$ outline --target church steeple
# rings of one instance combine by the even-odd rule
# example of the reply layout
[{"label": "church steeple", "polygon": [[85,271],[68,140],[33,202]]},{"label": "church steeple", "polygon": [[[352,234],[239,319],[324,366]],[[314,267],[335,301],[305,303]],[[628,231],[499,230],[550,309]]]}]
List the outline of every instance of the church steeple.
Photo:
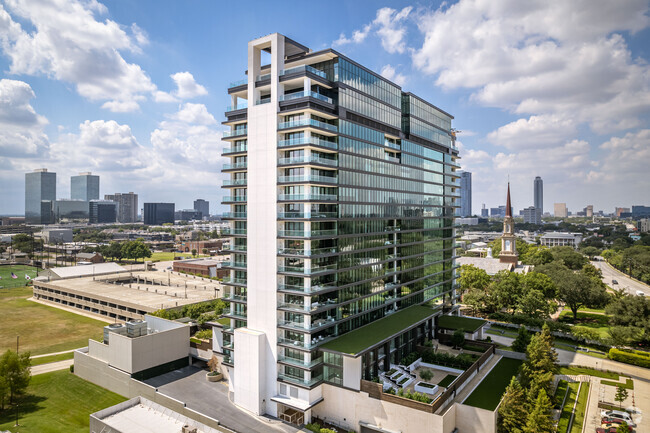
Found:
[{"label": "church steeple", "polygon": [[512,209],[510,191],[509,183],[508,181],[506,205],[506,211],[504,221],[502,240],[502,248],[499,257],[500,262],[505,263],[510,263],[516,266],[518,261],[518,256],[516,248],[516,237],[514,233],[514,220],[512,214]]}]

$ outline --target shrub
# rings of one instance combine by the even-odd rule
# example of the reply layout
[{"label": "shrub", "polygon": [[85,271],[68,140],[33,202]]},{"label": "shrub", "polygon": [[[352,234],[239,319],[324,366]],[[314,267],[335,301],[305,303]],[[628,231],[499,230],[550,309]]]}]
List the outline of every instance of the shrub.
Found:
[{"label": "shrub", "polygon": [[70,372],[73,373],[74,373],[74,364],[71,364],[69,367]]},{"label": "shrub", "polygon": [[552,332],[559,332],[570,333],[572,328],[568,324],[557,322],[550,320],[545,320],[519,314],[513,315],[497,312],[489,315],[489,319],[497,321],[522,325],[529,327],[543,328],[544,323],[548,324]]},{"label": "shrub", "polygon": [[419,357],[419,356],[417,352],[411,352],[405,357],[401,360],[402,365],[408,366],[409,365],[416,361]]},{"label": "shrub", "polygon": [[334,430],[325,428],[321,428],[323,429],[320,429],[320,433],[337,433]]},{"label": "shrub", "polygon": [[630,350],[628,349],[623,349],[611,348],[608,353],[608,357],[613,360],[629,364],[647,368],[650,368],[650,355],[649,353]]},{"label": "shrub", "polygon": [[315,433],[320,433],[321,429],[321,427],[319,424],[315,423],[310,423],[305,426],[305,428]]},{"label": "shrub", "polygon": [[204,330],[203,330],[196,332],[194,336],[199,339],[205,340],[213,338],[212,337],[212,330],[208,329]]},{"label": "shrub", "polygon": [[420,378],[426,381],[429,381],[434,376],[432,372],[429,370],[424,370],[419,373]]}]

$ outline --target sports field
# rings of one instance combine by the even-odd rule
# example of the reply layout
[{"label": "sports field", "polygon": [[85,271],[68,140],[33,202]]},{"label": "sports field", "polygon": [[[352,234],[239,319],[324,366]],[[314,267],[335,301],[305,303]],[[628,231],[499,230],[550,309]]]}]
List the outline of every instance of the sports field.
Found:
[{"label": "sports field", "polygon": [[[37,269],[33,267],[24,265],[0,265],[0,287],[7,288],[24,286],[29,281],[25,277],[26,274],[32,279],[36,277],[37,273]],[[12,271],[17,278],[11,278]]]}]

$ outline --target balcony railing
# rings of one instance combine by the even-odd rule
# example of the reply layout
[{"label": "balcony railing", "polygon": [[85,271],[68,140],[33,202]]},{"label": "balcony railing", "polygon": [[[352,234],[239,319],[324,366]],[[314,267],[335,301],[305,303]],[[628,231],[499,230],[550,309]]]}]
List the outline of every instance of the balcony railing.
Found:
[{"label": "balcony railing", "polygon": [[224,196],[223,201],[224,202],[246,202],[247,200],[247,196]]},{"label": "balcony railing", "polygon": [[245,103],[240,103],[234,106],[227,106],[226,108],[226,112],[230,112],[248,108],[248,106],[247,102],[243,102]]},{"label": "balcony railing", "polygon": [[279,101],[287,101],[300,98],[307,97],[312,97],[331,104],[334,103],[332,99],[326,96],[316,92],[310,91],[304,91],[302,92],[298,92],[284,95],[280,96]]},{"label": "balcony railing", "polygon": [[[229,311],[224,314],[227,316],[238,319],[245,319],[247,318],[246,313],[239,311]],[[233,305],[235,304],[231,304],[229,305]]]},{"label": "balcony railing", "polygon": [[229,87],[230,88],[237,87],[242,85],[247,84],[248,80],[247,78],[236,81],[230,82]]},{"label": "balcony railing", "polygon": [[310,287],[311,288],[295,285],[291,285],[279,284],[278,287],[279,290],[284,290],[289,291],[306,294],[311,294],[320,292],[329,289],[333,289],[337,286],[318,285]]},{"label": "balcony railing", "polygon": [[238,228],[225,228],[221,230],[221,234],[224,235],[246,235],[247,233],[247,229]]},{"label": "balcony railing", "polygon": [[292,139],[282,140],[278,142],[278,147],[285,147],[303,145],[308,145],[312,144],[317,146],[326,147],[334,150],[338,149],[338,144],[335,142],[326,140],[311,136],[312,137],[304,137],[296,138]]},{"label": "balcony railing", "polygon": [[291,255],[306,256],[326,254],[334,253],[338,252],[336,247],[330,247],[328,248],[317,248],[309,250],[305,250],[304,248],[278,248],[278,254]]},{"label": "balcony railing", "polygon": [[280,71],[280,76],[287,75],[294,73],[299,73],[303,71],[307,71],[319,76],[323,78],[327,78],[325,72],[316,69],[308,65],[302,65],[300,66],[299,66]]},{"label": "balcony railing", "polygon": [[240,152],[246,152],[247,150],[247,145],[234,145],[229,148],[225,148],[223,152],[223,154],[235,153]]},{"label": "balcony railing", "polygon": [[296,157],[282,158],[278,158],[278,164],[282,165],[295,164],[305,164],[314,163],[336,167],[338,165],[338,161],[334,159],[323,158],[317,155],[311,155],[310,157],[304,155]]},{"label": "balcony railing", "polygon": [[223,261],[221,263],[223,267],[228,267],[235,268],[246,269],[247,267],[247,263],[243,262]]},{"label": "balcony railing", "polygon": [[322,122],[309,118],[304,118],[300,119],[287,122],[281,122],[278,126],[278,130],[292,128],[296,127],[309,126],[317,127],[323,129],[333,132],[337,132],[338,130],[337,126]]},{"label": "balcony railing", "polygon": [[227,284],[233,284],[246,285],[247,283],[247,279],[243,278],[236,278],[228,277],[229,276],[222,278],[222,283]]},{"label": "balcony railing", "polygon": [[339,197],[335,194],[278,194],[278,200],[285,201],[300,201],[304,200],[313,201],[336,201]]},{"label": "balcony railing", "polygon": [[238,136],[242,136],[247,135],[247,128],[241,128],[229,131],[225,131],[223,134],[223,138],[226,138]]},{"label": "balcony railing", "polygon": [[287,237],[304,237],[327,236],[334,236],[338,233],[336,229],[330,229],[326,230],[278,230],[278,236]]},{"label": "balcony railing", "polygon": [[243,169],[247,168],[247,161],[245,162],[239,162],[227,164],[224,164],[222,169],[224,170],[239,169]]},{"label": "balcony railing", "polygon": [[247,251],[247,245],[231,245],[230,247],[226,248],[225,249],[229,251],[243,251],[243,252]]},{"label": "balcony railing", "polygon": [[338,177],[323,176],[313,175],[289,176],[278,176],[278,182],[285,183],[311,182],[318,183],[323,183],[334,184],[338,183]]},{"label": "balcony railing", "polygon": [[279,373],[278,376],[279,379],[284,381],[293,383],[298,384],[304,386],[312,386],[322,381],[323,379],[322,373],[310,379],[306,379],[295,376],[286,375],[282,373]]},{"label": "balcony railing", "polygon": [[290,273],[294,273],[306,275],[310,275],[331,270],[337,269],[337,264],[330,264],[332,265],[313,266],[309,269],[303,267],[295,266],[286,266],[278,265],[278,272]]},{"label": "balcony railing", "polygon": [[246,218],[247,216],[247,212],[225,212],[222,214],[223,218]]},{"label": "balcony railing", "polygon": [[266,73],[268,74],[257,75],[255,80],[256,82],[261,81],[268,79],[270,79],[271,75],[270,73]]},{"label": "balcony railing", "polygon": [[283,219],[289,219],[322,218],[338,218],[338,212],[317,212],[311,211],[313,212],[278,212],[278,218]]},{"label": "balcony railing", "polygon": [[278,358],[281,361],[285,363],[301,367],[310,368],[322,363],[324,358],[320,357],[310,361],[293,358],[280,355]]},{"label": "balcony railing", "polygon": [[226,186],[242,186],[247,185],[247,179],[232,179],[228,180],[228,179],[223,181],[223,185]]},{"label": "balcony railing", "polygon": [[247,300],[247,296],[245,295],[239,295],[231,293],[227,293],[224,295],[224,299],[226,299],[238,301],[245,301]]}]

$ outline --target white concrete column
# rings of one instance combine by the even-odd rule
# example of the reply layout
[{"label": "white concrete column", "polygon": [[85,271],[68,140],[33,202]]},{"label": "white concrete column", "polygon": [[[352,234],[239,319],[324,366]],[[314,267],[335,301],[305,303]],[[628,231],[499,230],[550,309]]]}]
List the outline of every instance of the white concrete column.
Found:
[{"label": "white concrete column", "polygon": [[304,94],[305,96],[309,96],[311,92],[311,79],[308,77],[304,77]]}]

